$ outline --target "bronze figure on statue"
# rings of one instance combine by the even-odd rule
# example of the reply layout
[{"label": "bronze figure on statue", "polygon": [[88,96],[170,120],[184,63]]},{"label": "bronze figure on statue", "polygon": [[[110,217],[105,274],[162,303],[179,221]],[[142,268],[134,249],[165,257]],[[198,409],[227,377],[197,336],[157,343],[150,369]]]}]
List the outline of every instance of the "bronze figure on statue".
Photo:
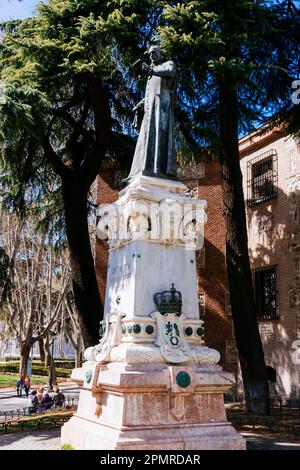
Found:
[{"label": "bronze figure on statue", "polygon": [[151,46],[148,52],[151,60],[151,67],[145,63],[141,64],[142,70],[149,75],[146,87],[145,98],[137,104],[133,110],[135,113],[134,127],[139,128],[139,115],[143,110],[143,116],[130,173],[126,180],[127,184],[137,177],[142,175],[175,179],[176,177],[176,163],[174,133],[174,110],[176,98],[176,79],[177,75],[175,63],[170,60],[164,62],[163,56],[160,47],[156,46]]}]

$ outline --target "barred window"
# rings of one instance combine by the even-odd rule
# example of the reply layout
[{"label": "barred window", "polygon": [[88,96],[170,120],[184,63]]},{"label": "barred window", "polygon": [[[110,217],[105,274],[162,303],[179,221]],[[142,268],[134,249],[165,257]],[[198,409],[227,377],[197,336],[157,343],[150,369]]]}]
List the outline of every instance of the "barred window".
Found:
[{"label": "barred window", "polygon": [[271,266],[266,268],[257,269],[253,271],[253,277],[255,297],[256,302],[257,316],[259,320],[275,320],[278,318],[276,302],[276,271],[275,266]]},{"label": "barred window", "polygon": [[278,178],[278,156],[276,150],[272,149],[247,162],[247,168],[248,206],[250,207],[265,201],[277,197],[276,189]]}]

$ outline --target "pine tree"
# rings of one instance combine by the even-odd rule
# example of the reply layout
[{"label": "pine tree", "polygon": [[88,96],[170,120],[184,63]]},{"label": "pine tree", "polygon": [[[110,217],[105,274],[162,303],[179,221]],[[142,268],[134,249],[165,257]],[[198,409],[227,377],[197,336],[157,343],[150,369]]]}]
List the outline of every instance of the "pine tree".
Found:
[{"label": "pine tree", "polygon": [[240,133],[252,131],[254,126],[271,118],[274,114],[290,108],[291,80],[295,75],[298,63],[298,44],[299,19],[290,13],[287,2],[274,2],[241,0],[203,1],[191,0],[168,5],[164,12],[164,20],[159,29],[160,38],[165,48],[179,62],[179,95],[181,126],[181,134],[192,149],[208,147],[212,154],[219,156],[224,202],[224,213],[226,224],[226,254],[234,330],[242,373],[247,407],[249,411],[265,414],[269,412],[268,385],[262,345],[258,330],[247,243],[247,231],[238,142]]}]

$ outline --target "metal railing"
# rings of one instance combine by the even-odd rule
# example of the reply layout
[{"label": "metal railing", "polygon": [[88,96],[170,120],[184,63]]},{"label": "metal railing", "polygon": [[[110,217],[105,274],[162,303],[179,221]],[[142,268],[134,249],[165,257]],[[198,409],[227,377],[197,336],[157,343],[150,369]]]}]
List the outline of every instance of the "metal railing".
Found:
[{"label": "metal railing", "polygon": [[60,410],[77,408],[78,402],[78,396],[73,396],[67,395],[64,400],[60,401],[53,400],[47,403],[29,406],[11,410],[3,411],[0,410],[0,423],[14,419],[19,419],[23,417],[29,417],[42,414],[51,410]]},{"label": "metal railing", "polygon": [[[289,410],[299,410],[300,412],[300,399],[290,399],[279,397],[275,398],[270,398],[269,401],[270,409]],[[227,394],[229,395],[224,395],[224,400],[225,404],[238,404],[243,405],[245,404],[245,400],[243,395],[235,395]]]},{"label": "metal railing", "polygon": [[291,424],[287,424],[270,419],[263,418],[257,417],[248,416],[246,417],[230,417],[230,421],[233,425],[237,427],[246,426],[250,426],[253,431],[259,428],[261,432],[261,427],[267,428],[269,432],[275,433],[275,432],[292,434],[296,436],[300,436],[300,426],[293,425]]}]

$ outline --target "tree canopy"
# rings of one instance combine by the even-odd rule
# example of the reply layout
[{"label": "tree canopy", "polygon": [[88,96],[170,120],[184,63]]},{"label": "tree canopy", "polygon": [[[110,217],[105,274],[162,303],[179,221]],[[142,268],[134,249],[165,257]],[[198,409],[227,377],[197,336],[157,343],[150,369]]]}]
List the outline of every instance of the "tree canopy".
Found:
[{"label": "tree canopy", "polygon": [[299,75],[299,47],[300,13],[289,7],[292,2],[282,1],[269,2],[262,0],[255,1],[241,0],[225,1],[221,2],[213,0],[177,2],[166,6],[161,24],[158,29],[160,38],[167,52],[179,62],[179,93],[180,109],[183,114],[182,129],[187,141],[196,147],[204,147],[215,148],[215,153],[219,154],[220,148],[220,83],[228,82],[231,89],[236,90],[238,103],[238,136],[245,134],[291,108],[292,82]]}]

